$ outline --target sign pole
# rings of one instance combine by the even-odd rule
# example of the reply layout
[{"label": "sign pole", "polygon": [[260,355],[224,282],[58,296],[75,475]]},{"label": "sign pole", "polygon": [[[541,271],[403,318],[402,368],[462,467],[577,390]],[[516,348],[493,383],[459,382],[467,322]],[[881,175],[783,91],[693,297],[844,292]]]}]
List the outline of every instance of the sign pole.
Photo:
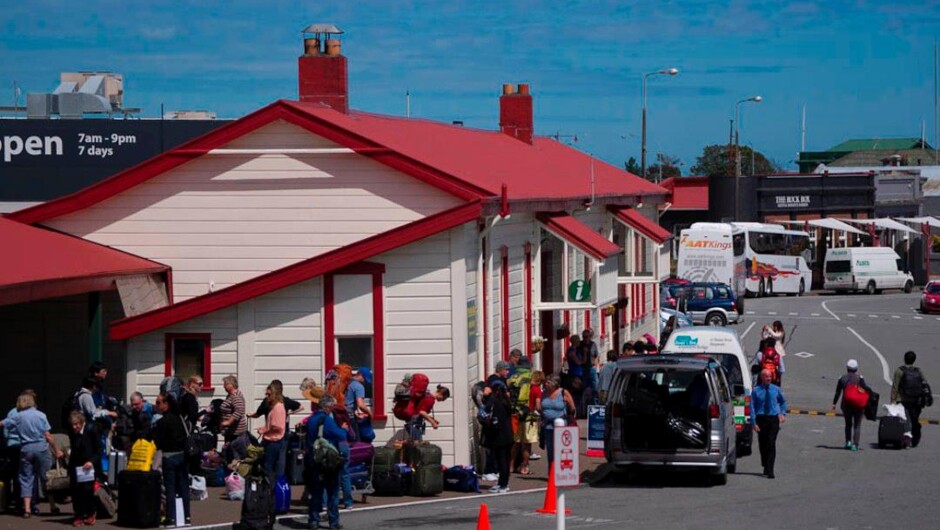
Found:
[{"label": "sign pole", "polygon": [[565,494],[563,489],[559,488],[558,490],[556,520],[556,530],[565,530]]}]

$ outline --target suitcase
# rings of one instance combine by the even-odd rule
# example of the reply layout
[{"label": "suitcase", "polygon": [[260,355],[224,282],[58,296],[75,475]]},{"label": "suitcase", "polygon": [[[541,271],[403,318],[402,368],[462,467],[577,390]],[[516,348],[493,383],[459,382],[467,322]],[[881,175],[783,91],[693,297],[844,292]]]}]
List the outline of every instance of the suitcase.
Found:
[{"label": "suitcase", "polygon": [[884,416],[880,418],[878,432],[878,448],[884,448],[888,446],[892,446],[899,449],[903,447],[903,439],[906,428],[906,420],[902,418],[893,416]]},{"label": "suitcase", "polygon": [[301,485],[305,484],[304,476],[305,462],[303,449],[291,449],[288,454],[287,473],[288,482],[292,485]]},{"label": "suitcase", "polygon": [[288,513],[290,509],[291,499],[291,489],[285,476],[281,475],[274,484],[275,508],[275,514],[279,515]]},{"label": "suitcase", "polygon": [[442,449],[436,445],[428,443],[420,443],[418,444],[408,445],[408,457],[407,461],[415,468],[426,466],[440,467],[442,463]]},{"label": "suitcase", "polygon": [[390,470],[384,471],[374,471],[372,479],[372,484],[375,495],[384,496],[403,496],[409,494],[411,487],[411,482],[413,474],[411,468],[404,464],[396,464]]},{"label": "suitcase", "polygon": [[390,472],[395,466],[395,465],[403,462],[402,454],[401,450],[391,447],[379,447],[374,449],[373,470],[375,472]]},{"label": "suitcase", "polygon": [[870,396],[867,404],[864,410],[864,414],[865,418],[871,421],[876,421],[878,408],[879,407],[880,395],[876,392],[870,390]]},{"label": "suitcase", "polygon": [[117,522],[118,526],[141,528],[154,528],[160,525],[160,510],[162,479],[160,471],[129,471],[125,470],[118,474],[118,483],[121,494],[118,500],[118,515]]},{"label": "suitcase", "polygon": [[371,478],[371,473],[367,464],[364,463],[353,465],[349,465],[348,472],[352,486],[357,490],[365,490]]},{"label": "suitcase", "polygon": [[427,465],[415,469],[412,475],[411,484],[411,495],[420,497],[433,496],[442,493],[443,489],[443,470],[441,466]]},{"label": "suitcase", "polygon": [[109,456],[108,484],[117,489],[117,480],[118,474],[126,469],[127,463],[127,454],[123,451],[110,451]]},{"label": "suitcase", "polygon": [[350,466],[361,464],[367,464],[371,465],[375,452],[375,448],[371,443],[359,442],[350,444],[349,463]]}]

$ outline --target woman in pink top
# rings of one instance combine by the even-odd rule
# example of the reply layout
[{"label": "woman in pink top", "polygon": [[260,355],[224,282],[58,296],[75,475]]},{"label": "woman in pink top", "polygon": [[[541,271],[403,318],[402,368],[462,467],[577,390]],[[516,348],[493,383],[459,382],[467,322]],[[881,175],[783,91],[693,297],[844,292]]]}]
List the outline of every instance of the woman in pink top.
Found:
[{"label": "woman in pink top", "polygon": [[285,436],[287,415],[284,404],[282,384],[278,381],[273,381],[267,388],[265,394],[269,409],[265,424],[257,430],[261,437],[264,450],[264,468],[267,473],[275,478],[285,474],[285,459],[280,457],[284,451],[287,440]]}]

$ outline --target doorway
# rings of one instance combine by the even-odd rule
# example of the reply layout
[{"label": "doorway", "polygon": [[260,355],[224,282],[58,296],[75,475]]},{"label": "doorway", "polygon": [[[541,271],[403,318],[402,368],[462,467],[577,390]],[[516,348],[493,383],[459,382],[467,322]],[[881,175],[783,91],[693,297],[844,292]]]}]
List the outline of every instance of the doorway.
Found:
[{"label": "doorway", "polygon": [[544,344],[541,353],[541,364],[543,373],[547,376],[555,372],[554,367],[555,354],[554,353],[555,338],[554,311],[541,311],[539,319],[540,323],[540,336],[545,338]]}]

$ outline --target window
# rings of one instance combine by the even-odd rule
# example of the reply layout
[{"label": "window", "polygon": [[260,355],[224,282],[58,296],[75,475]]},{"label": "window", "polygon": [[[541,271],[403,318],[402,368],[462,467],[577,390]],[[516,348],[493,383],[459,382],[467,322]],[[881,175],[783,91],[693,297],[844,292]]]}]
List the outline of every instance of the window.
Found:
[{"label": "window", "polygon": [[596,268],[593,261],[558,237],[545,230],[541,230],[539,248],[540,294],[539,300],[543,304],[560,303],[580,303],[591,304],[590,300],[577,301],[569,298],[569,286],[576,280],[584,280],[591,289],[591,298],[595,295],[596,285],[590,285],[595,275]]},{"label": "window", "polygon": [[718,286],[717,288],[716,286],[717,297],[721,299],[726,299],[730,297],[730,294],[728,289],[724,287]]},{"label": "window", "polygon": [[745,251],[745,237],[743,233],[742,233],[732,235],[733,255],[736,257],[742,256]]},{"label": "window", "polygon": [[176,376],[186,381],[193,376],[202,377],[204,390],[212,390],[211,381],[211,334],[166,334],[165,339],[165,376]]},{"label": "window", "polygon": [[625,250],[618,257],[618,277],[654,277],[654,268],[656,261],[656,247],[650,240],[636,231],[631,229],[620,222],[614,222],[613,229],[613,241]]},{"label": "window", "polygon": [[851,265],[850,261],[846,260],[839,261],[827,261],[825,264],[825,273],[847,273],[851,272]]},{"label": "window", "polygon": [[[367,367],[374,372],[373,361],[373,338],[371,337],[337,337],[336,341],[337,347],[337,355],[338,363],[343,363],[348,364],[355,369],[362,367]],[[371,401],[373,397],[373,387],[375,380],[370,384],[364,382],[366,394],[366,398]]]},{"label": "window", "polygon": [[712,287],[694,287],[692,290],[692,298],[701,300],[704,299],[710,300],[714,298],[714,293]]}]

